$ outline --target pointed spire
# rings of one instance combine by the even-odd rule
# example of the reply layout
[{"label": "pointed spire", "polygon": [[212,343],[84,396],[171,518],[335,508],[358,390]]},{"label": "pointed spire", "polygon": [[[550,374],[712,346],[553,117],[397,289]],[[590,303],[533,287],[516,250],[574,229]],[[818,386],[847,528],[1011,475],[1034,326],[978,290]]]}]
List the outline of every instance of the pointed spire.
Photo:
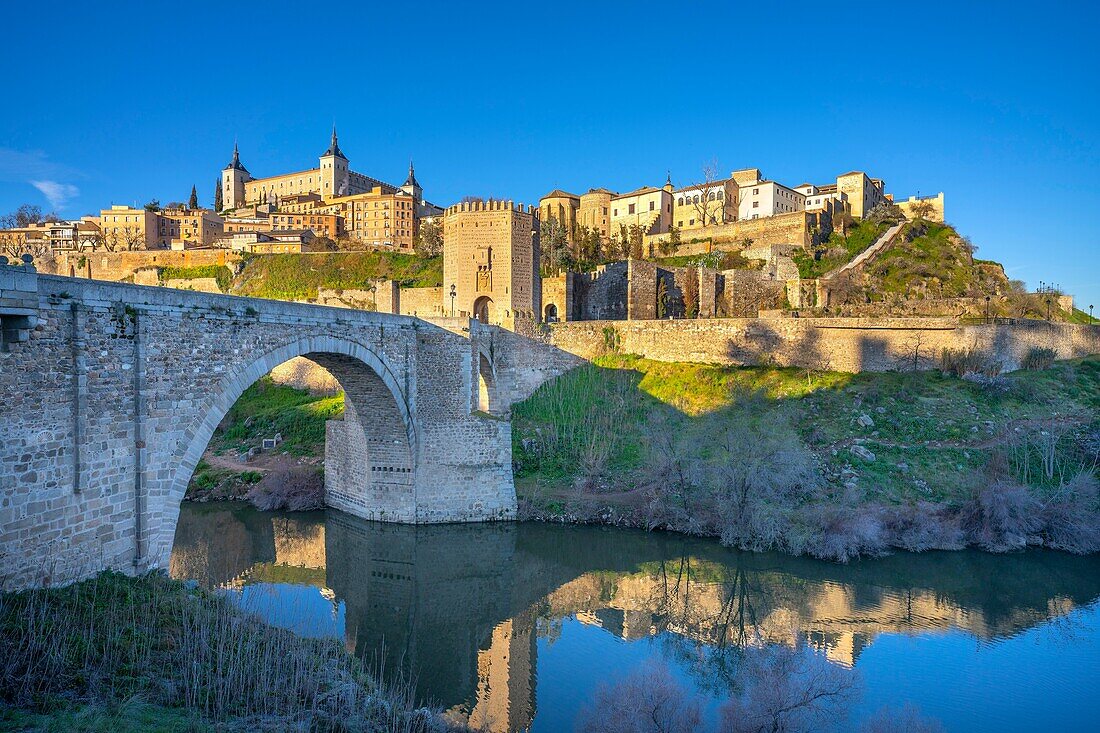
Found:
[{"label": "pointed spire", "polygon": [[414,188],[419,188],[420,186],[415,177],[413,162],[410,157],[409,172],[407,178],[403,185],[403,188],[413,187]]},{"label": "pointed spire", "polygon": [[343,154],[338,145],[336,126],[334,122],[333,126],[330,145],[328,149],[323,153],[321,157],[335,156],[347,160],[346,156]]},{"label": "pointed spire", "polygon": [[242,164],[240,163],[238,145],[235,137],[233,155],[231,162],[226,167],[226,169],[246,170]]},{"label": "pointed spire", "polygon": [[667,173],[666,182],[664,185],[664,189],[670,192],[673,190],[673,183],[672,185],[670,170]]}]

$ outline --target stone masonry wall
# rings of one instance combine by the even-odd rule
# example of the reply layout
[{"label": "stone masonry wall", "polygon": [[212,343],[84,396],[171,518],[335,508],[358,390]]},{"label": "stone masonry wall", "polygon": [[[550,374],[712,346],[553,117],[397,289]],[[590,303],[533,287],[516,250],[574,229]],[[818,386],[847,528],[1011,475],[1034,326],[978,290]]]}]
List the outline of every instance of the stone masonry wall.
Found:
[{"label": "stone masonry wall", "polygon": [[122,281],[132,278],[138,270],[145,268],[168,267],[194,267],[210,265],[231,265],[241,261],[241,256],[232,250],[144,250],[120,252],[65,252],[57,254],[53,268],[53,273],[64,276],[71,275],[109,281]]},{"label": "stone masonry wall", "polygon": [[[362,516],[420,522],[461,521],[515,516],[509,423],[471,413],[471,340],[421,321],[393,315],[63,277],[35,276],[36,317],[25,340],[7,340],[7,314],[0,363],[0,583],[10,586],[72,580],[104,568],[131,570],[166,566],[181,498],[192,473],[219,422],[245,388],[283,362],[304,355],[328,369],[346,390],[350,409],[326,446],[326,462],[339,467],[326,485],[330,503]],[[0,268],[0,283],[26,286],[26,277],[7,276],[19,268]]]},{"label": "stone masonry wall", "polygon": [[1001,364],[1004,370],[1016,369],[1031,347],[1052,347],[1061,359],[1100,353],[1100,327],[1032,322],[1013,325],[958,325],[954,320],[939,318],[894,319],[802,318],[773,319],[733,318],[664,321],[592,321],[551,325],[549,342],[556,347],[587,358],[599,353],[605,344],[604,328],[614,328],[619,335],[620,351],[660,361],[678,361],[737,365],[773,364],[850,372],[899,370],[912,368],[927,369],[937,365],[943,349],[976,349]]}]

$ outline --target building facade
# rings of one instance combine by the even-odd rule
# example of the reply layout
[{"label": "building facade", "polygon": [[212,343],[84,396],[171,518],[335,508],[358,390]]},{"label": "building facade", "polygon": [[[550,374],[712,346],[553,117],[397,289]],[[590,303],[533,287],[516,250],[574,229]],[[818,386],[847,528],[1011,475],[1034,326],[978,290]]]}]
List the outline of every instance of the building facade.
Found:
[{"label": "building facade", "polygon": [[611,201],[615,193],[605,188],[594,188],[579,197],[578,222],[581,227],[587,227],[598,232],[602,241],[606,243],[610,239],[611,229]]},{"label": "building facade", "polygon": [[556,189],[540,199],[539,206],[539,215],[542,222],[555,221],[565,229],[570,243],[574,243],[574,235],[577,229],[580,206],[580,196]]},{"label": "building facade", "polygon": [[723,224],[736,220],[738,209],[738,186],[735,180],[731,177],[726,179],[688,186],[674,191],[673,223],[678,229],[687,230]]},{"label": "building facade", "polygon": [[443,312],[448,316],[477,318],[483,322],[513,328],[517,319],[539,319],[541,299],[539,272],[538,210],[533,206],[515,205],[510,201],[479,201],[459,204],[446,209],[444,217]]},{"label": "building facade", "polygon": [[158,226],[158,215],[154,212],[122,205],[114,205],[109,209],[105,209],[100,212],[100,229],[106,248],[110,250],[121,250],[146,249],[156,247],[159,235]]},{"label": "building facade", "polygon": [[672,222],[673,208],[673,189],[671,180],[667,180],[664,188],[643,187],[630,192],[616,195],[611,197],[611,236],[619,236],[623,228],[628,230],[633,226],[640,226],[645,234],[660,234],[667,233]]}]

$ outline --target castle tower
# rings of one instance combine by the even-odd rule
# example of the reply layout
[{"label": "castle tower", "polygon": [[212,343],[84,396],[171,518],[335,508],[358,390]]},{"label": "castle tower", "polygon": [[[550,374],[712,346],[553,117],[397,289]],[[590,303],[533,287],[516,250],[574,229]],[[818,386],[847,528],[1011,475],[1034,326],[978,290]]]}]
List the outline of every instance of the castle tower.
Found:
[{"label": "castle tower", "polygon": [[671,175],[669,170],[667,173],[666,181],[663,187],[664,190],[671,194],[674,189],[671,179]]},{"label": "castle tower", "polygon": [[245,183],[252,180],[252,177],[240,161],[237,143],[235,141],[232,161],[223,169],[222,178],[223,210],[234,209],[246,205]]},{"label": "castle tower", "polygon": [[400,188],[414,198],[414,205],[419,205],[423,200],[423,190],[415,177],[413,163],[411,159],[407,178]]},{"label": "castle tower", "polygon": [[327,199],[337,196],[344,196],[349,194],[349,169],[348,160],[339,148],[336,129],[334,124],[329,148],[320,157],[321,197]]}]

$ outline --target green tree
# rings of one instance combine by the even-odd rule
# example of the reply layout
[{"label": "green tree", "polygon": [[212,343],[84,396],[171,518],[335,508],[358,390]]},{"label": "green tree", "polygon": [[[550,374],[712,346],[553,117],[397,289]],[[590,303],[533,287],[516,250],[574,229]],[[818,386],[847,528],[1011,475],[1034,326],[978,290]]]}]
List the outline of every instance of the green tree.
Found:
[{"label": "green tree", "polygon": [[188,208],[192,210],[199,208],[198,198],[197,194],[197,190],[195,185],[193,185],[192,189],[188,203]]},{"label": "green tree", "polygon": [[686,318],[694,318],[698,315],[699,309],[699,280],[700,274],[698,269],[689,267],[685,273],[685,278],[683,290],[684,314]]},{"label": "green tree", "polygon": [[214,196],[214,210],[218,212],[222,211],[223,205],[223,199],[220,179],[216,180]]},{"label": "green tree", "polygon": [[548,274],[558,272],[572,264],[572,256],[568,235],[564,227],[552,216],[541,222],[540,231],[541,260],[540,265],[541,271]]},{"label": "green tree", "polygon": [[657,319],[663,319],[666,317],[668,308],[668,290],[666,282],[663,278],[659,278],[657,292]]},{"label": "green tree", "polygon": [[143,207],[146,211],[155,212],[160,211],[161,207],[159,200],[154,198],[147,203]]},{"label": "green tree", "polygon": [[635,259],[643,259],[643,244],[644,230],[640,225],[632,224],[629,230],[629,241],[628,250],[629,256]]}]

